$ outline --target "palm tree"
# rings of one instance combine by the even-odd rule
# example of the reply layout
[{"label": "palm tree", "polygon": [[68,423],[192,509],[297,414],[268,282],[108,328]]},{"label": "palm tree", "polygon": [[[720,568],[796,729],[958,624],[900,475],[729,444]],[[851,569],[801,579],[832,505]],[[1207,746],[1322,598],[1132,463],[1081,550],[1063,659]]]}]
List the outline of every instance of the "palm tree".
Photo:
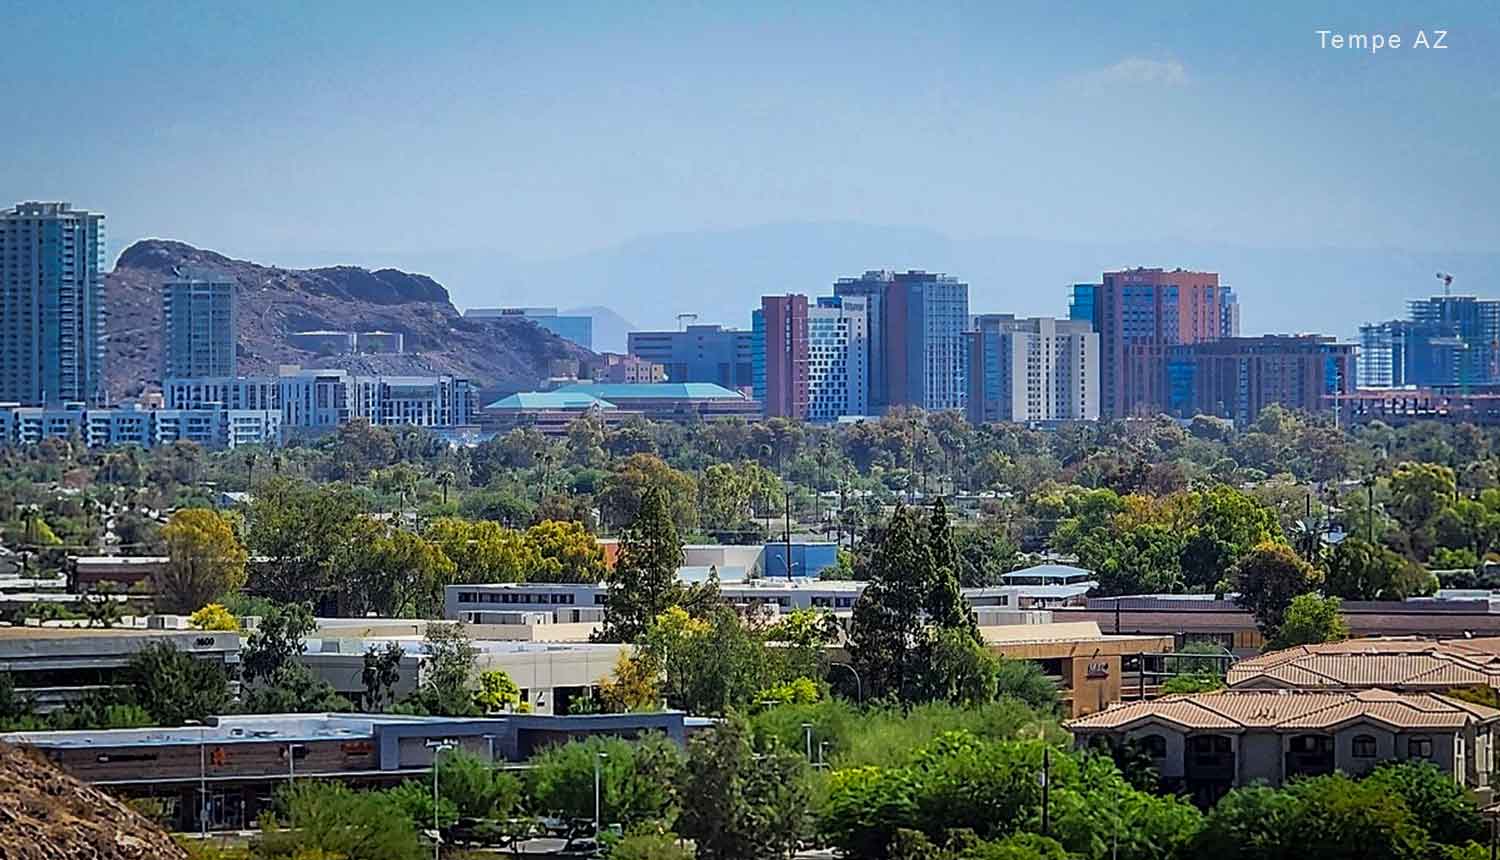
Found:
[{"label": "palm tree", "polygon": [[439,472],[435,479],[438,484],[442,489],[442,502],[446,506],[448,502],[448,493],[449,489],[456,477],[453,471],[449,470],[444,470]]},{"label": "palm tree", "polygon": [[257,455],[254,451],[250,451],[246,455],[245,459],[247,468],[247,492],[253,488],[254,472],[257,459]]}]

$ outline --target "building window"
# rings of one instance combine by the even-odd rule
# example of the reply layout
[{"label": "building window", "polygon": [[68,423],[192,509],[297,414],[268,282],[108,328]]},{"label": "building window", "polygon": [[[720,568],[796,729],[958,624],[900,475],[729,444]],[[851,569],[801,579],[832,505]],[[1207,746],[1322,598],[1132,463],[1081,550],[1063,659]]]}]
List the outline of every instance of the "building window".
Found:
[{"label": "building window", "polygon": [[1155,759],[1165,758],[1167,752],[1167,742],[1165,737],[1159,734],[1153,734],[1139,738],[1140,749],[1146,754]]},{"label": "building window", "polygon": [[1376,737],[1369,735],[1359,735],[1354,737],[1352,744],[1352,753],[1355,758],[1372,758],[1376,757],[1377,751],[1377,746]]},{"label": "building window", "polygon": [[1408,758],[1423,758],[1430,759],[1432,756],[1432,740],[1429,738],[1412,738],[1408,740]]}]

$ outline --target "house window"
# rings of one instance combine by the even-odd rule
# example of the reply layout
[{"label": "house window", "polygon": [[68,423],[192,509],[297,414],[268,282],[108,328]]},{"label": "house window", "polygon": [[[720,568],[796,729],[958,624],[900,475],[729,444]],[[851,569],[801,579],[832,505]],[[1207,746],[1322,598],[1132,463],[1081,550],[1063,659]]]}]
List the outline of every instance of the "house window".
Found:
[{"label": "house window", "polygon": [[1408,740],[1408,758],[1432,758],[1432,740],[1429,738],[1412,738]]},{"label": "house window", "polygon": [[1153,758],[1159,759],[1165,757],[1167,753],[1167,745],[1166,738],[1159,734],[1153,734],[1142,737],[1139,740],[1140,749],[1145,753]]},{"label": "house window", "polygon": [[1376,757],[1377,745],[1376,738],[1370,735],[1362,734],[1354,737],[1352,744],[1352,753],[1355,758],[1372,758]]}]

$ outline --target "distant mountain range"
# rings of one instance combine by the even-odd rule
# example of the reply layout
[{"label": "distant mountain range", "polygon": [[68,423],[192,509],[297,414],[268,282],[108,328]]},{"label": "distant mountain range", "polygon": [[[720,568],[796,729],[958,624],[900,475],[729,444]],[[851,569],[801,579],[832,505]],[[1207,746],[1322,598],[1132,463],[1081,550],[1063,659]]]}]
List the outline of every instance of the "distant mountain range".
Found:
[{"label": "distant mountain range", "polygon": [[[1240,295],[1244,333],[1318,331],[1353,338],[1360,322],[1401,316],[1408,299],[1441,292],[1434,272],[1455,273],[1454,292],[1500,297],[1500,254],[1334,248],[1250,248],[1223,243],[1175,240],[1099,243],[999,237],[956,240],[927,229],[848,223],[794,223],[722,231],[675,233],[642,237],[611,248],[556,260],[524,263],[484,251],[421,254],[421,268],[443,279],[460,305],[533,304],[611,307],[643,327],[675,327],[677,313],[697,313],[700,321],[745,327],[761,295],[791,292],[825,294],[835,279],[873,268],[915,268],[952,273],[971,284],[971,311],[1065,315],[1069,283],[1096,281],[1102,271],[1137,266],[1183,267],[1217,271]],[[596,323],[596,346],[607,350],[623,345],[599,335],[610,327]]]},{"label": "distant mountain range", "polygon": [[[137,242],[124,251],[104,282],[108,310],[105,381],[112,397],[128,396],[161,384],[161,284],[179,267],[215,270],[232,276],[238,283],[238,365],[242,375],[269,373],[280,364],[341,368],[364,373],[415,374],[452,373],[467,376],[483,387],[504,389],[530,385],[548,375],[552,359],[590,359],[594,355],[524,320],[472,320],[461,317],[443,286],[430,277],[392,269],[369,270],[353,266],[306,269],[284,269],[238,260],[176,241],[154,239]],[[289,333],[317,329],[400,332],[404,335],[406,355],[323,356],[293,348],[285,340]]]}]

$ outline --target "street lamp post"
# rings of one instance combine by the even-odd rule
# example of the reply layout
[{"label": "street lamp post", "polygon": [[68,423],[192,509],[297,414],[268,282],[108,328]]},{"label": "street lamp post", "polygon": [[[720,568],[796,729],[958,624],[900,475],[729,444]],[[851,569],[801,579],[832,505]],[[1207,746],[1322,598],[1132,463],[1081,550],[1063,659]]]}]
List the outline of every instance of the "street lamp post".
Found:
[{"label": "street lamp post", "polygon": [[432,750],[433,794],[433,836],[434,860],[439,860],[441,845],[439,811],[439,773],[438,769],[439,759],[442,752],[454,749],[457,745],[456,741],[449,739],[435,741],[431,740],[426,741],[426,747]]},{"label": "street lamp post", "polygon": [[830,667],[841,667],[847,669],[853,677],[856,685],[856,704],[862,704],[862,684],[860,676],[852,664],[846,663],[832,663]]},{"label": "street lamp post", "polygon": [[800,725],[804,731],[806,752],[807,758],[810,764],[813,762],[812,747],[812,743],[813,723],[805,722]]},{"label": "street lamp post", "polygon": [[601,773],[602,761],[608,758],[608,753],[601,751],[596,754],[594,765],[594,779],[595,813],[594,820],[595,830],[596,843],[601,834],[602,821],[601,784]]}]

